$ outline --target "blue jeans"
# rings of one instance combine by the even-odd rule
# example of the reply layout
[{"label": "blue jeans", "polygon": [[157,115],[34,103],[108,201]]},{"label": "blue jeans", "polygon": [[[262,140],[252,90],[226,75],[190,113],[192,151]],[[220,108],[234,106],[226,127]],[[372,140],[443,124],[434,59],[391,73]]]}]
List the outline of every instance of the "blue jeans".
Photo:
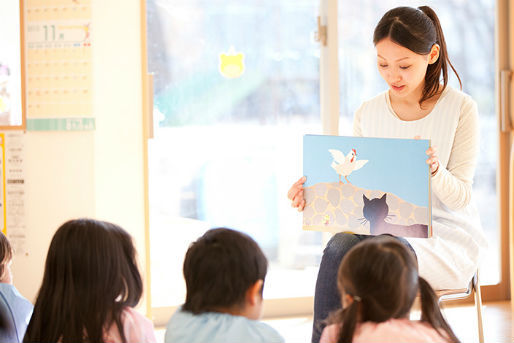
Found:
[{"label": "blue jeans", "polygon": [[[330,313],[341,308],[341,300],[337,285],[337,275],[340,263],[347,252],[354,246],[363,240],[368,239],[372,239],[377,236],[362,235],[343,233],[338,233],[331,238],[324,251],[320,265],[316,285],[314,301],[314,313],[312,339],[312,343],[318,343],[322,332],[326,324],[325,321]],[[408,247],[414,252],[408,241],[403,238],[395,237]]]}]

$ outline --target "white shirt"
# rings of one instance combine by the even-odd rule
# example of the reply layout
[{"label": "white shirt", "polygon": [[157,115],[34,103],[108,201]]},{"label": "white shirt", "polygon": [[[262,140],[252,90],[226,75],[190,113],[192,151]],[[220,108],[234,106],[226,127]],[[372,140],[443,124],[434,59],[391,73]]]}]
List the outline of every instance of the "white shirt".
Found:
[{"label": "white shirt", "polygon": [[423,139],[430,139],[431,145],[436,149],[440,164],[437,174],[431,179],[432,195],[432,213],[433,237],[428,239],[408,238],[410,243],[416,251],[421,275],[437,290],[451,288],[463,288],[467,286],[477,268],[481,251],[487,244],[482,230],[478,213],[472,197],[472,182],[477,162],[479,147],[479,130],[477,106],[470,96],[447,86],[430,113],[418,120],[406,121],[399,119],[392,109],[387,91],[364,103],[356,112],[354,119],[354,136],[394,138],[413,138],[418,135]]}]

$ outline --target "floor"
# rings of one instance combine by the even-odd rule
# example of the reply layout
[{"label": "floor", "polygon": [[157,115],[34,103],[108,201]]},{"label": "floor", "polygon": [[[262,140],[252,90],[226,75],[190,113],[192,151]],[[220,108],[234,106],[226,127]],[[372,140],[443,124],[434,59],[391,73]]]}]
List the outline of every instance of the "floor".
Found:
[{"label": "floor", "polygon": [[[513,317],[510,302],[495,302],[483,304],[483,320],[485,343],[510,343],[514,342],[514,334]],[[478,335],[476,311],[474,306],[446,306],[443,311],[448,321],[459,339],[464,343],[471,343],[478,342]],[[310,338],[312,325],[312,317],[292,317],[286,318],[263,320],[278,330],[284,337],[286,342],[297,343],[306,343],[310,342]],[[157,336],[158,342],[163,342],[164,336],[164,329],[157,329]]]}]

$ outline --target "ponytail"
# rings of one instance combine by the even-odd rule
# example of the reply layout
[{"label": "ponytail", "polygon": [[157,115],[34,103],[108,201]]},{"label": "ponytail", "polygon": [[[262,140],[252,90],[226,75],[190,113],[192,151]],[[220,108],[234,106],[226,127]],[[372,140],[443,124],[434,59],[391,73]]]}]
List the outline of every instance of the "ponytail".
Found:
[{"label": "ponytail", "polygon": [[441,331],[445,333],[450,342],[455,343],[460,342],[441,313],[437,297],[434,291],[427,281],[423,278],[419,276],[418,280],[421,303],[421,321],[426,322],[432,326],[435,329],[444,337]]},{"label": "ponytail", "polygon": [[356,326],[358,321],[360,317],[359,313],[359,309],[361,305],[361,301],[354,298],[353,302],[348,306],[340,312],[340,318],[339,322],[342,325],[337,343],[348,343],[352,342],[355,331]]},{"label": "ponytail", "polygon": [[430,98],[439,93],[441,71],[443,78],[443,85],[441,92],[446,88],[448,81],[448,65],[449,65],[457,77],[462,90],[462,82],[456,70],[450,61],[448,54],[445,40],[441,25],[435,12],[429,6],[422,6],[417,8],[422,11],[426,16],[430,18],[436,31],[437,38],[435,43],[439,45],[440,48],[438,61],[428,66],[425,78],[425,83],[421,98],[419,103],[422,104],[422,102]]}]

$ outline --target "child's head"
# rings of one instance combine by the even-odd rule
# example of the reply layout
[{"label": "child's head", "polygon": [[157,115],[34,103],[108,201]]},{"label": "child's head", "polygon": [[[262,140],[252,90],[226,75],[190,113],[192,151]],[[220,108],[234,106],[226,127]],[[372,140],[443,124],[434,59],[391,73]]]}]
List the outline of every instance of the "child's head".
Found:
[{"label": "child's head", "polygon": [[343,310],[335,316],[335,321],[343,323],[339,342],[351,342],[357,323],[369,321],[378,323],[393,319],[408,318],[411,308],[416,297],[420,293],[422,312],[421,320],[426,321],[436,329],[441,329],[447,333],[449,337],[456,340],[455,336],[442,316],[435,293],[426,281],[418,275],[418,267],[416,258],[412,251],[396,239],[390,236],[379,236],[374,238],[363,241],[350,250],[342,260],[338,273],[338,285],[341,295]]},{"label": "child's head", "polygon": [[106,325],[114,323],[118,326],[120,333],[124,338],[120,315],[126,306],[133,307],[138,303],[142,294],[142,282],[136,261],[136,251],[133,245],[131,236],[119,226],[106,222],[89,219],[79,219],[66,222],[57,230],[52,240],[48,251],[42,283],[35,306],[32,318],[27,330],[26,341],[78,342],[87,341],[103,342],[103,331]]},{"label": "child's head", "polygon": [[189,247],[185,257],[183,270],[187,289],[186,301],[183,306],[184,310],[197,314],[205,312],[223,312],[242,315],[251,319],[258,319],[261,313],[263,284],[267,271],[267,260],[257,243],[246,234],[226,228],[210,229]]},{"label": "child's head", "polygon": [[397,7],[387,12],[381,19],[375,28],[373,40],[377,49],[378,67],[380,73],[396,96],[405,96],[416,90],[421,90],[420,104],[438,94],[440,90],[440,78],[442,72],[443,78],[443,90],[446,86],[448,81],[448,65],[452,68],[460,82],[460,78],[449,59],[444,36],[439,20],[435,12],[429,6],[422,6],[417,9],[409,7]]},{"label": "child's head", "polygon": [[12,278],[11,269],[10,265],[12,260],[13,254],[13,250],[6,236],[0,231],[0,283],[12,283]]}]

